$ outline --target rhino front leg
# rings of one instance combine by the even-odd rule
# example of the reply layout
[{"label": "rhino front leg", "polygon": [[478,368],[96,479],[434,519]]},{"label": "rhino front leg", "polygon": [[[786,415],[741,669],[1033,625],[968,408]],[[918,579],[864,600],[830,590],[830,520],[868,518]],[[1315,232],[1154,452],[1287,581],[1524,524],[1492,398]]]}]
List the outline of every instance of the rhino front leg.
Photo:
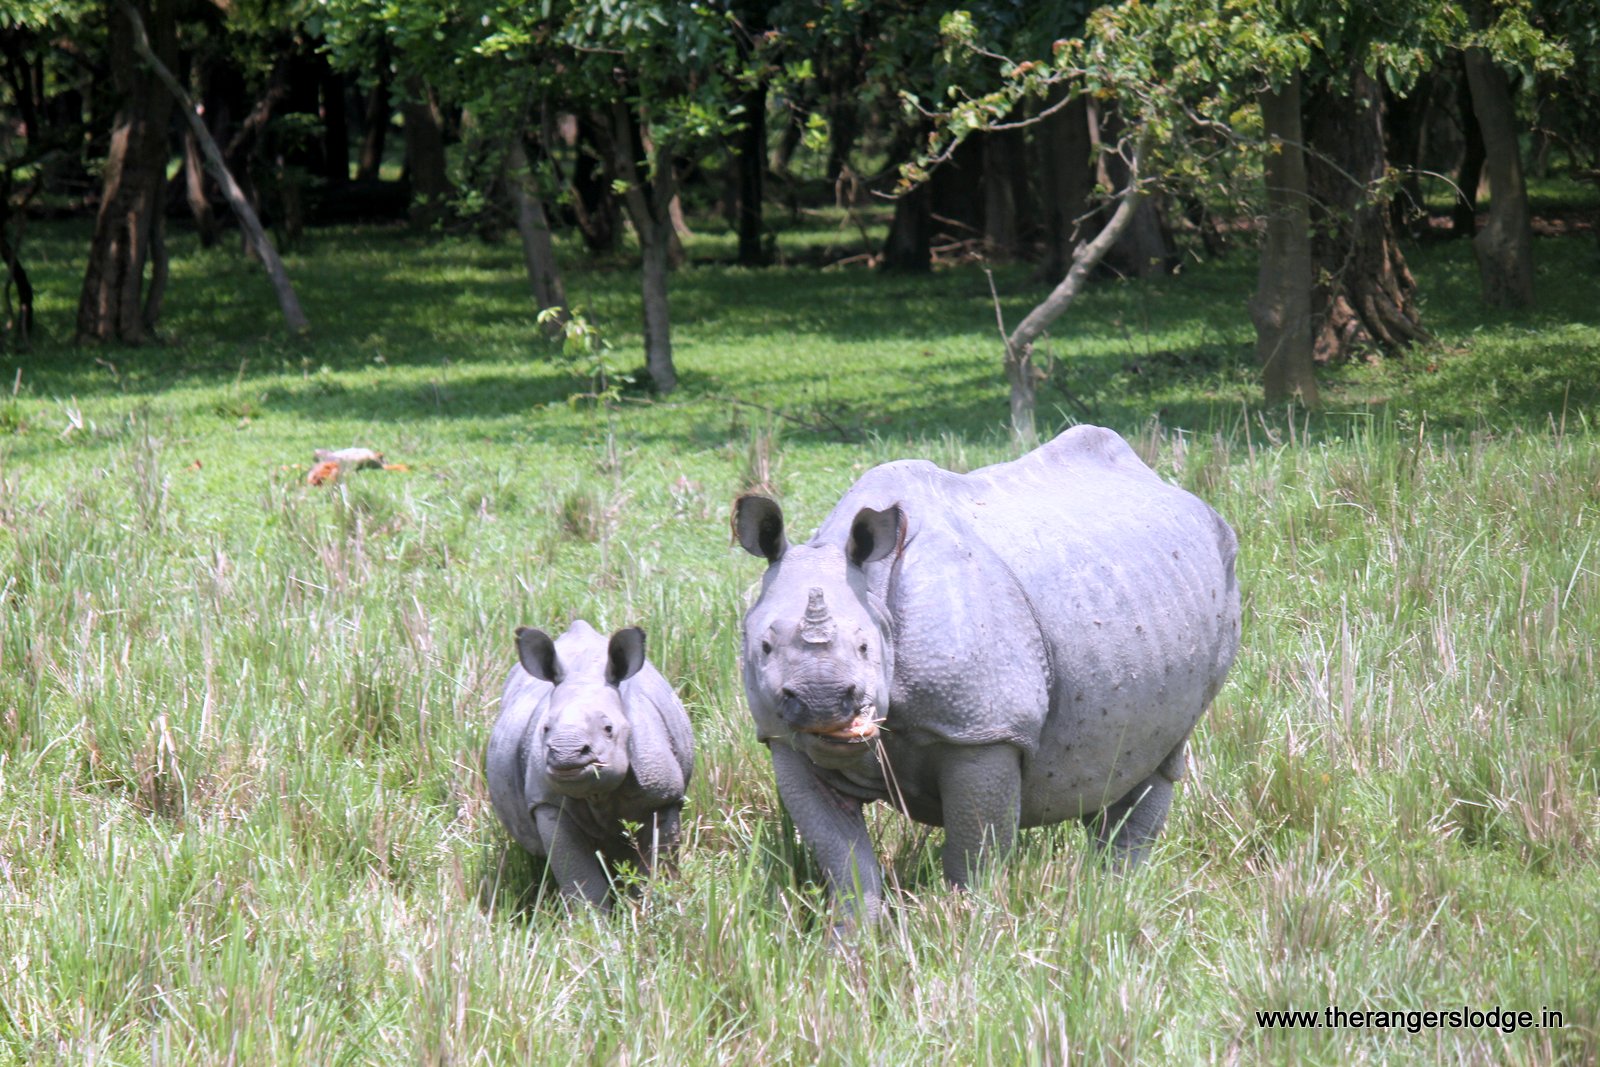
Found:
[{"label": "rhino front leg", "polygon": [[832,898],[848,901],[858,918],[873,923],[881,913],[883,901],[882,874],[868,834],[861,801],[838,793],[817,777],[808,758],[780,742],[769,744],[779,795],[803,840],[812,850],[826,877]]},{"label": "rhino front leg", "polygon": [[563,818],[559,807],[552,805],[540,805],[534,809],[534,816],[541,837],[545,843],[550,867],[564,896],[581,899],[597,907],[605,908],[608,883],[604,868],[596,853],[594,845],[569,819]]},{"label": "rhino front leg", "polygon": [[974,747],[952,747],[946,751],[939,773],[940,800],[946,837],[943,859],[944,878],[956,886],[965,887],[987,860],[1005,855],[1013,847],[1020,819],[1021,787],[1020,753],[1010,745],[1000,744]]}]

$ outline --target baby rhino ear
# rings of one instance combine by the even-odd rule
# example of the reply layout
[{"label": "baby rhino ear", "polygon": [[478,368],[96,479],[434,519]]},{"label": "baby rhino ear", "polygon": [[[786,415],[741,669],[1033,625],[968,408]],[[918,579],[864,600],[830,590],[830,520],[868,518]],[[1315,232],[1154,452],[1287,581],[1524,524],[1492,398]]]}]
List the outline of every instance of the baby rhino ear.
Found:
[{"label": "baby rhino ear", "polygon": [[551,638],[543,630],[527,627],[518,627],[515,632],[520,663],[525,671],[533,677],[555,684],[561,683],[564,673]]},{"label": "baby rhino ear", "polygon": [[629,627],[618,631],[611,637],[608,649],[606,673],[606,682],[615,687],[639,671],[645,662],[645,635],[643,630],[637,627]]}]

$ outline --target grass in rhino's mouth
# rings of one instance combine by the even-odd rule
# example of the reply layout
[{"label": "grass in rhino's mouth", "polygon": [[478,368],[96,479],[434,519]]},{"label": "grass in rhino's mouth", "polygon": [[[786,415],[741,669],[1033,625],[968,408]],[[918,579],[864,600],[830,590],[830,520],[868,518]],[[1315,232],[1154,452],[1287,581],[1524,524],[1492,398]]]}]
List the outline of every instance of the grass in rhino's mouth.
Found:
[{"label": "grass in rhino's mouth", "polygon": [[869,705],[862,708],[854,718],[845,724],[824,729],[810,729],[803,731],[834,743],[857,744],[873,740],[878,736],[883,719],[876,717],[876,709]]},{"label": "grass in rhino's mouth", "polygon": [[571,780],[591,775],[598,779],[608,764],[598,761],[582,767],[574,768],[547,768],[547,773],[553,778]]}]

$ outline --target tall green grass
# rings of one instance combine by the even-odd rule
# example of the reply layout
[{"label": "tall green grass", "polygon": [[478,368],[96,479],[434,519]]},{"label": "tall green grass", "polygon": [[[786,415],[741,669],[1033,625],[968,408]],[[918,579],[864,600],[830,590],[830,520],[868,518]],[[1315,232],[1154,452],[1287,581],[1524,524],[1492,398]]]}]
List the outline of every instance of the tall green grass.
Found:
[{"label": "tall green grass", "polygon": [[[1600,631],[1600,439],[1594,434],[1600,310],[1558,283],[1594,255],[1583,243],[1542,243],[1549,303],[1523,318],[1477,315],[1465,246],[1422,251],[1419,269],[1441,343],[1401,367],[1349,368],[1329,376],[1332,415],[1290,417],[1251,406],[1246,263],[1201,264],[1177,279],[1097,288],[1057,333],[1058,379],[1165,475],[1210,500],[1240,533],[1246,635],[1236,669],[1192,744],[1192,768],[1152,862],[1123,878],[1101,872],[1075,826],[1032,832],[986,886],[957,895],[938,879],[937,837],[880,810],[870,821],[898,888],[883,929],[834,945],[826,903],[782,813],[743,708],[736,661],[739,614],[760,564],[728,545],[727,508],[736,492],[764,483],[807,530],[872,462],[917,455],[963,470],[1011,456],[987,282],[968,268],[919,279],[700,265],[673,278],[682,390],[663,400],[630,394],[614,412],[565,403],[578,388],[545,359],[508,249],[359,231],[317,238],[290,259],[318,333],[306,347],[278,340],[260,278],[226,254],[179,249],[165,347],[81,352],[51,342],[1,359],[0,510],[0,1058],[19,1063],[730,1062],[734,1063],[1593,1062],[1600,1057],[1600,727],[1595,637]],[[573,617],[646,627],[652,657],[685,698],[699,744],[680,869],[607,915],[568,911],[496,823],[480,767],[518,623],[561,626]],[[1561,1030],[1266,1029],[1258,1009],[1558,1009]],[[632,275],[619,268],[577,273],[568,284],[623,349],[633,342]],[[77,234],[48,232],[33,245],[49,331],[68,321]],[[365,443],[410,468],[306,486],[312,448]],[[999,275],[1008,316],[1038,289],[1015,269]]]}]

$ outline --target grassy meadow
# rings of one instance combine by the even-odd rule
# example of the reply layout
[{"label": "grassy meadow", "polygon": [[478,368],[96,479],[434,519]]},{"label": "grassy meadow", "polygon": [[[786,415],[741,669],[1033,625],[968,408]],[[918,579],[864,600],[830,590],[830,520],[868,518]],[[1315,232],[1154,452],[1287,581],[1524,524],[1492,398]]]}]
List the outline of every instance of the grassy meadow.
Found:
[{"label": "grassy meadow", "polygon": [[[734,269],[729,237],[704,236],[672,283],[680,390],[664,399],[629,391],[612,411],[567,400],[585,388],[537,335],[515,246],[370,229],[313,233],[286,257],[315,332],[305,344],[285,340],[265,280],[231,248],[203,252],[178,233],[162,346],[79,350],[66,345],[87,241],[84,229],[56,223],[27,237],[44,335],[28,353],[0,353],[0,1062],[98,1064],[640,1063],[1597,1063],[1600,1053],[1600,318],[1593,237],[1540,240],[1540,308],[1516,315],[1480,309],[1469,245],[1437,243],[1411,253],[1438,343],[1398,365],[1329,371],[1321,416],[1261,410],[1250,365],[1252,256],[1188,263],[1177,277],[1097,286],[1056,330],[1041,425],[1097,421],[1122,431],[1161,473],[1207,498],[1239,531],[1245,641],[1230,680],[1192,742],[1192,768],[1152,862],[1123,878],[1099,870],[1078,827],[1026,833],[1012,861],[975,893],[951,893],[938,879],[938,838],[882,810],[871,821],[897,885],[889,922],[832,947],[826,902],[786,824],[744,708],[736,661],[741,603],[762,565],[729,544],[728,505],[740,490],[766,484],[807,532],[868,465],[918,455],[961,470],[1012,456],[989,281],[975,264],[916,279],[802,266]],[[579,615],[605,630],[636,623],[691,713],[698,747],[679,871],[606,915],[567,910],[493,817],[480,769],[518,623],[560,628]],[[637,276],[626,261],[585,264],[570,247],[568,289],[628,366],[638,361]],[[1533,1028],[1263,1028],[1257,1010],[1528,1010]],[[406,467],[308,487],[313,448],[367,445]],[[995,271],[1008,323],[1045,291],[1023,266]],[[784,233],[779,249],[804,260],[849,232]]]}]

